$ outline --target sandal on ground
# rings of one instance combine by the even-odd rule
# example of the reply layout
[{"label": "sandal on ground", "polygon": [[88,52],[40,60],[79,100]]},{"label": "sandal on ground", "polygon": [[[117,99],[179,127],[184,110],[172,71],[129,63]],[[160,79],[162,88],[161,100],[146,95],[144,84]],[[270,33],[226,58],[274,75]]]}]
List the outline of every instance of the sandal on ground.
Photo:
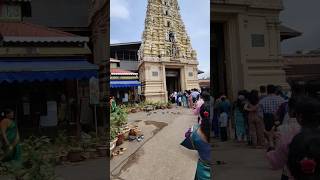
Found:
[{"label": "sandal on ground", "polygon": [[123,152],[127,150],[127,148],[120,148],[120,151]]},{"label": "sandal on ground", "polygon": [[136,138],[136,136],[133,136],[129,135],[128,140],[131,141],[135,140]]},{"label": "sandal on ground", "polygon": [[116,151],[111,154],[114,156],[118,156],[120,153],[120,151]]}]

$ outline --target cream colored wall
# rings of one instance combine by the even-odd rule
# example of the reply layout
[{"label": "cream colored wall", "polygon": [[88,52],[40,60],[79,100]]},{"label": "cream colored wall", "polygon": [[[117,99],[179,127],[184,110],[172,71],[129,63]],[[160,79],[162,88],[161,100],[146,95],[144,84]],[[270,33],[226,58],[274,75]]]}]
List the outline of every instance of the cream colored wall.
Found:
[{"label": "cream colored wall", "polygon": [[[260,85],[274,84],[283,86],[284,88],[288,88],[285,78],[285,73],[282,69],[283,67],[282,58],[280,52],[280,44],[279,15],[282,5],[280,0],[268,1],[246,1],[250,8],[244,8],[248,6],[229,6],[228,3],[233,3],[246,4],[245,1],[230,0],[224,5],[220,4],[212,5],[212,10],[211,14],[216,14],[213,17],[213,22],[221,22],[225,23],[225,27],[226,55],[225,59],[227,67],[228,94],[232,97],[236,97],[238,91],[242,89],[258,89]],[[251,36],[253,34],[263,34],[265,42],[264,47],[252,47]],[[266,3],[274,5],[268,7],[264,6]],[[260,7],[263,9],[258,9],[254,7]],[[272,10],[262,8],[273,8]]]},{"label": "cream colored wall", "polygon": [[[165,101],[166,97],[164,87],[165,82],[163,80],[162,64],[159,63],[145,62],[140,65],[139,72],[139,79],[143,86],[142,87],[142,91],[147,101]],[[153,77],[152,72],[158,72],[158,76],[154,76]]]},{"label": "cream colored wall", "polygon": [[[197,75],[197,65],[190,65],[178,63],[166,63],[144,62],[140,65],[139,72],[139,78],[141,83],[143,84],[142,89],[143,94],[146,98],[147,101],[158,101],[167,102],[168,97],[167,96],[166,79],[165,68],[168,67],[173,68],[180,69],[180,73],[181,89],[184,90],[189,90],[195,88],[199,89],[199,85]],[[157,77],[152,76],[152,72],[159,72]],[[193,72],[193,76],[189,78],[189,72]]]}]

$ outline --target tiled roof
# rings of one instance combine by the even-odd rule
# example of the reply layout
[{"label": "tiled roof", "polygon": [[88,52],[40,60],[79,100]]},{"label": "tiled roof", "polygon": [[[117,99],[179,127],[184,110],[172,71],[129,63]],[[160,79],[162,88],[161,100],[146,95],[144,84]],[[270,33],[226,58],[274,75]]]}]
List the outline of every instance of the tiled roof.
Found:
[{"label": "tiled roof", "polygon": [[111,71],[111,75],[138,75],[138,73],[134,73],[130,71],[125,70],[117,68],[112,68]]},{"label": "tiled roof", "polygon": [[125,46],[132,45],[136,45],[140,46],[141,45],[141,41],[135,41],[137,42],[132,42],[118,43],[111,43],[110,46]]},{"label": "tiled roof", "polygon": [[85,37],[77,36],[73,34],[54,29],[43,26],[28,23],[24,22],[0,22],[0,33],[3,38],[3,41],[8,42],[87,42],[89,38]]},{"label": "tiled roof", "polygon": [[292,38],[297,37],[302,35],[302,33],[286,26],[282,25],[280,25],[280,30],[281,40],[283,40]]}]

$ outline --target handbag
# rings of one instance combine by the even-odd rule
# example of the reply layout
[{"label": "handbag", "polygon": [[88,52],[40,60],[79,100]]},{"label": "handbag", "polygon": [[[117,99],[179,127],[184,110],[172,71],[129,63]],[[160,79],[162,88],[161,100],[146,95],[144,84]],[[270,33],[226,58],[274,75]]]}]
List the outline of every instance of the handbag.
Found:
[{"label": "handbag", "polygon": [[185,134],[185,139],[179,144],[186,148],[192,150],[196,150],[196,148],[192,139],[192,133],[197,131],[195,130],[194,132],[194,127],[190,128],[189,128]]}]

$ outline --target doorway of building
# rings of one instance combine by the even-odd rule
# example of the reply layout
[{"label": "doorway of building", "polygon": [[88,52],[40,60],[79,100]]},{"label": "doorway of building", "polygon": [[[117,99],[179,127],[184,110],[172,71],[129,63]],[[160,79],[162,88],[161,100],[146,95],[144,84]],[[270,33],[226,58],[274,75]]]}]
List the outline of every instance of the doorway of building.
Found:
[{"label": "doorway of building", "polygon": [[213,23],[210,25],[214,27],[211,28],[211,35],[213,35],[212,41],[214,41],[210,43],[212,44],[211,49],[212,54],[211,65],[211,87],[213,87],[213,94],[216,98],[220,93],[225,93],[227,96],[227,87],[228,89],[227,82],[226,68],[225,55],[225,39],[224,35],[225,25],[224,23]]},{"label": "doorway of building", "polygon": [[180,69],[172,69],[166,68],[166,82],[168,97],[171,95],[169,94],[171,94],[176,91],[176,92],[181,91],[181,86],[180,73]]}]

